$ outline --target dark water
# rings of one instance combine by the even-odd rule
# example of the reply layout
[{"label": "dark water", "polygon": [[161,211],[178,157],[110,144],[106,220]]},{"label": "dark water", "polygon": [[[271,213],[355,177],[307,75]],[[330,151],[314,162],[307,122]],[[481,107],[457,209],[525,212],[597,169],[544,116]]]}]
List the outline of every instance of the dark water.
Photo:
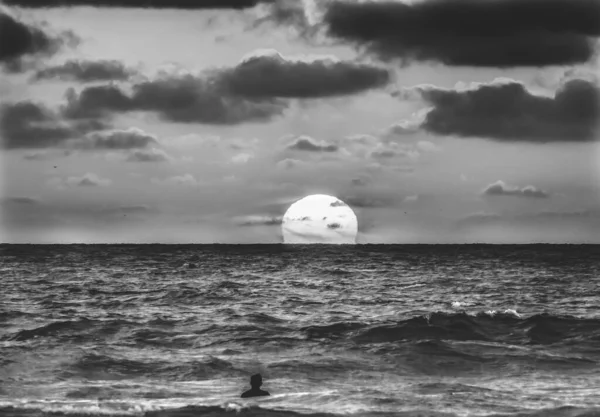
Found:
[{"label": "dark water", "polygon": [[[294,246],[272,245],[241,246],[167,245],[0,245],[0,416],[124,415],[173,416],[296,416],[300,413],[327,416],[345,414],[383,416],[600,416],[600,245],[466,246]],[[247,387],[250,374],[261,371],[270,397],[246,400],[238,397]]]}]

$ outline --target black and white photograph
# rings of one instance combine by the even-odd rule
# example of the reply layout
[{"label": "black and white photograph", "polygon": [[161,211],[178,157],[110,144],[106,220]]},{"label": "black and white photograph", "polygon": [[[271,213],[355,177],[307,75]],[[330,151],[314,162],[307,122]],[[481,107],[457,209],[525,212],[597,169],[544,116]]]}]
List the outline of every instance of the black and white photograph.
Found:
[{"label": "black and white photograph", "polygon": [[600,417],[600,0],[0,0],[0,417]]}]

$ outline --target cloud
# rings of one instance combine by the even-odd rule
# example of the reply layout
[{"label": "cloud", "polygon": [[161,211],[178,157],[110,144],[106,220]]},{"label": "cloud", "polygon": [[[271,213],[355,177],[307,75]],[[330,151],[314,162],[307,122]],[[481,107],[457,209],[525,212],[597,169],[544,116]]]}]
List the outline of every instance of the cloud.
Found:
[{"label": "cloud", "polygon": [[500,180],[487,186],[482,192],[482,194],[487,195],[496,196],[505,195],[522,197],[539,198],[548,198],[549,194],[531,185],[520,188],[521,187],[509,185]]},{"label": "cloud", "polygon": [[170,177],[163,180],[155,179],[150,180],[155,184],[164,185],[172,185],[186,187],[196,187],[202,185],[193,175],[188,173],[183,175]]},{"label": "cloud", "polygon": [[30,197],[2,197],[4,198],[0,198],[0,204],[3,205],[15,205],[19,206],[23,205],[30,206],[35,205],[39,205],[40,201],[36,198]]},{"label": "cloud", "polygon": [[367,154],[371,158],[381,160],[390,159],[400,157],[414,159],[418,158],[420,154],[413,146],[395,143],[393,142],[385,144],[383,143],[379,143]]},{"label": "cloud", "polygon": [[148,149],[141,149],[135,150],[127,157],[126,161],[131,162],[165,162],[171,160],[171,157],[164,151],[160,149],[154,148]]},{"label": "cloud", "polygon": [[72,154],[71,150],[66,149],[64,150],[58,150],[50,152],[46,150],[40,151],[35,151],[27,152],[22,158],[29,161],[39,161],[56,159],[62,157],[66,157]]},{"label": "cloud", "polygon": [[441,148],[433,143],[429,141],[418,141],[416,145],[417,149],[423,152],[437,152],[441,151]]},{"label": "cloud", "polygon": [[[156,137],[137,128],[105,130],[110,126],[103,121],[91,119],[63,120],[54,112],[42,104],[26,101],[14,103],[8,103],[0,108],[0,132],[3,138],[3,147],[7,149],[13,149],[65,147],[85,150],[126,149],[142,148],[158,144]],[[26,155],[24,159],[46,159],[47,154],[38,152]],[[69,152],[68,148],[62,152]]]},{"label": "cloud", "polygon": [[281,114],[287,106],[285,103],[273,100],[246,99],[225,94],[218,82],[212,82],[212,80],[188,75],[181,77],[167,77],[134,85],[132,101],[136,110],[156,111],[163,119],[176,122],[195,122],[211,124],[234,124],[251,121],[267,121],[277,115]]},{"label": "cloud", "polygon": [[149,146],[158,144],[156,137],[145,132],[138,128],[133,127],[128,129],[122,130],[117,129],[111,130],[94,132],[87,134],[85,140],[79,141],[76,146],[85,149],[104,149],[119,150],[140,148],[144,148]]},{"label": "cloud", "polygon": [[285,158],[285,159],[278,161],[276,165],[279,169],[289,170],[294,168],[302,164],[302,161],[290,158]]},{"label": "cloud", "polygon": [[273,0],[198,0],[194,1],[186,0],[3,0],[6,5],[33,8],[45,8],[75,6],[108,7],[130,8],[189,9],[242,9],[251,8],[262,2],[270,2]]},{"label": "cloud", "polygon": [[234,219],[235,223],[240,226],[261,226],[282,225],[283,216],[254,215],[252,216],[245,216]]},{"label": "cloud", "polygon": [[364,186],[368,184],[370,182],[365,178],[354,178],[351,180],[351,184],[354,186]]},{"label": "cloud", "polygon": [[335,152],[338,150],[338,146],[334,144],[330,144],[323,141],[319,142],[312,138],[305,136],[301,136],[287,146],[287,149],[293,150],[313,152]]},{"label": "cloud", "polygon": [[589,141],[597,137],[600,115],[600,88],[592,82],[580,79],[566,81],[556,92],[553,97],[536,95],[528,91],[521,83],[511,80],[497,80],[488,84],[478,84],[469,89],[445,89],[433,87],[417,87],[426,101],[434,107],[426,114],[420,128],[433,133],[443,135],[454,135],[466,137],[481,137],[507,141],[549,142],[554,141]]},{"label": "cloud", "polygon": [[160,118],[166,121],[185,123],[200,123],[220,125],[230,125],[248,122],[267,121],[280,114],[287,108],[287,103],[273,99],[248,99],[227,94],[222,84],[216,80],[187,74],[182,76],[163,76],[157,79],[134,84],[131,95],[126,94],[119,87],[112,85],[86,87],[78,95],[72,90],[67,93],[68,104],[63,111],[66,116],[71,118],[88,117],[104,117],[116,112],[137,111],[145,111],[156,112]]},{"label": "cloud", "polygon": [[73,129],[60,122],[56,115],[43,105],[28,101],[21,101],[21,102],[6,104],[0,109],[0,129],[3,139],[3,147],[8,149],[23,148],[52,147],[73,136]]},{"label": "cloud", "polygon": [[329,35],[352,42],[385,60],[397,58],[407,61],[418,60],[433,60],[449,65],[457,65],[487,67],[504,67],[562,65],[587,62],[594,54],[594,37],[600,36],[600,3],[595,0],[513,0],[491,1],[469,0],[437,0],[406,3],[397,1],[363,2],[335,1],[329,7],[324,17]]},{"label": "cloud", "polygon": [[126,215],[145,214],[149,214],[155,212],[156,210],[146,205],[133,205],[129,206],[124,206],[108,208],[104,209],[103,212],[109,214]]},{"label": "cloud", "polygon": [[64,185],[74,187],[97,187],[101,186],[104,187],[109,185],[113,182],[111,180],[102,178],[96,174],[92,173],[87,173],[80,177],[74,176],[70,176],[63,180],[58,180],[58,185]]},{"label": "cloud", "polygon": [[114,112],[122,112],[134,110],[131,98],[126,94],[116,85],[104,85],[102,86],[93,86],[85,88],[78,95],[74,88],[69,88],[65,94],[67,103],[62,109],[62,114],[66,117],[71,119],[94,118],[101,118],[109,116]]},{"label": "cloud", "polygon": [[[289,221],[295,221],[300,222],[311,221],[312,219],[312,217],[308,216],[304,216],[300,217],[286,217],[286,222]],[[326,219],[326,216],[325,218],[322,219]]]},{"label": "cloud", "polygon": [[277,1],[271,1],[265,10],[266,14],[257,19],[252,28],[258,27],[266,23],[274,23],[283,27],[287,30],[296,29],[300,35],[309,40],[313,36],[318,33],[319,25],[324,8],[329,0],[281,0]]},{"label": "cloud", "polygon": [[[503,227],[512,226],[519,227],[544,226],[544,230],[555,230],[556,226],[565,225],[575,226],[577,225],[584,226],[587,231],[596,232],[589,229],[590,225],[597,229],[600,217],[600,211],[587,209],[580,210],[559,211],[553,210],[547,210],[535,212],[523,213],[498,213],[480,212],[471,214],[461,219],[457,222],[458,226],[464,227],[475,226],[499,226]],[[587,220],[591,223],[586,224]]]},{"label": "cloud", "polygon": [[63,114],[70,118],[102,118],[118,112],[139,111],[155,112],[165,121],[184,123],[199,123],[221,125],[230,125],[248,122],[265,122],[283,114],[290,104],[284,99],[297,98],[315,98],[353,94],[386,85],[390,79],[389,70],[370,64],[339,60],[329,57],[321,57],[301,59],[284,57],[275,51],[260,52],[255,52],[236,66],[210,69],[201,74],[161,74],[158,78],[133,84],[130,94],[115,85],[92,86],[85,88],[78,94],[72,88],[66,92],[67,104],[63,109]]},{"label": "cloud", "polygon": [[398,136],[411,135],[419,131],[419,125],[413,121],[407,120],[408,121],[403,121],[396,123],[392,125],[383,132],[385,135],[392,136]]},{"label": "cloud", "polygon": [[39,28],[19,21],[4,10],[0,10],[0,65],[3,65],[10,70],[16,71],[21,69],[22,58],[29,57],[36,55],[50,55],[55,53],[59,49],[63,42],[57,38],[50,36]]},{"label": "cloud", "polygon": [[122,81],[130,79],[136,72],[132,69],[127,68],[124,64],[116,60],[99,60],[95,61],[87,60],[69,60],[62,64],[48,67],[39,70],[35,73],[33,78],[37,80],[48,79],[57,79],[65,81],[91,82],[98,81]]},{"label": "cloud", "polygon": [[394,205],[394,201],[390,198],[384,197],[375,197],[363,195],[357,195],[353,196],[344,196],[343,199],[351,208],[378,208],[389,207]]},{"label": "cloud", "polygon": [[249,153],[241,153],[234,155],[231,159],[232,163],[237,164],[244,164],[250,161],[254,156],[253,154]]},{"label": "cloud", "polygon": [[221,80],[232,94],[248,97],[317,98],[322,97],[350,95],[371,89],[383,87],[390,82],[390,72],[382,67],[370,64],[339,60],[331,57],[297,58],[285,57],[274,50],[267,50],[254,52],[235,67],[224,71],[220,76]]},{"label": "cloud", "polygon": [[5,149],[32,148],[47,148],[62,145],[66,140],[79,137],[89,132],[106,128],[106,124],[96,120],[79,120],[72,122],[62,121],[57,114],[42,104],[29,101],[22,101],[14,103],[7,103],[0,107],[0,132],[3,139],[2,144]]}]

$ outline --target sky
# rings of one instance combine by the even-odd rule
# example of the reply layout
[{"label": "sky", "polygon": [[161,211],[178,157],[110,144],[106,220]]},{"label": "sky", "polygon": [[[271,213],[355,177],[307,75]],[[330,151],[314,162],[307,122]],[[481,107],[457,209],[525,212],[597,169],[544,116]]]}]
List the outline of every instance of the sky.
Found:
[{"label": "sky", "polygon": [[313,193],[334,196],[353,209],[358,221],[357,243],[600,243],[600,106],[599,71],[600,1],[594,0],[144,0],[6,0],[0,10],[0,243],[282,243],[281,222],[290,204]]}]

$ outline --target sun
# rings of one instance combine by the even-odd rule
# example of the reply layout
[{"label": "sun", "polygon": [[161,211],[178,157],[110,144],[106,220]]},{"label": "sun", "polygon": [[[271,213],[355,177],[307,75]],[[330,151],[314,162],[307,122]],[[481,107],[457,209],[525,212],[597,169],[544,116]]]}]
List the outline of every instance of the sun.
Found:
[{"label": "sun", "polygon": [[339,244],[355,244],[358,230],[358,223],[356,215],[348,205],[339,199],[330,195],[316,194],[302,198],[290,206],[283,217],[282,228],[284,243],[316,243]]}]

